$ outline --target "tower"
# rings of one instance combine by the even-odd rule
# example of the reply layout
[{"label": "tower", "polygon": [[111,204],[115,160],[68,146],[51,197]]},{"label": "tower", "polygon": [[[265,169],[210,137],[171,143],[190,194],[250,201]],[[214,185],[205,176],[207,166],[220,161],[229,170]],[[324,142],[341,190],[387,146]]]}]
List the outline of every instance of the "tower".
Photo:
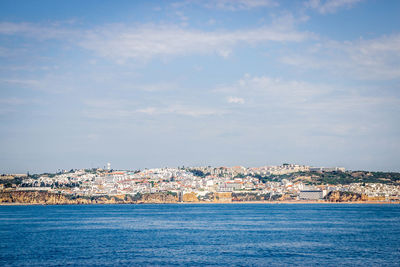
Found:
[{"label": "tower", "polygon": [[111,169],[111,163],[107,163],[107,170],[110,171]]}]

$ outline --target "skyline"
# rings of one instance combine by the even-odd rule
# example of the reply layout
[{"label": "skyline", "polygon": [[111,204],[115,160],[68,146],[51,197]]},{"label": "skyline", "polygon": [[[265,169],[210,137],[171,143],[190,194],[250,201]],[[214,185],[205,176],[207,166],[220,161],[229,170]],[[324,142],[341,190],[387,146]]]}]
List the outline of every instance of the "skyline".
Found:
[{"label": "skyline", "polygon": [[353,170],[400,171],[397,154],[400,149],[400,38],[400,1],[329,0],[325,1],[277,1],[269,0],[207,1],[83,1],[18,1],[1,1],[0,9],[0,173],[37,173],[62,169],[101,167],[110,161],[114,169],[139,169],[169,166],[251,166],[276,165],[286,162],[312,166],[341,166]]}]

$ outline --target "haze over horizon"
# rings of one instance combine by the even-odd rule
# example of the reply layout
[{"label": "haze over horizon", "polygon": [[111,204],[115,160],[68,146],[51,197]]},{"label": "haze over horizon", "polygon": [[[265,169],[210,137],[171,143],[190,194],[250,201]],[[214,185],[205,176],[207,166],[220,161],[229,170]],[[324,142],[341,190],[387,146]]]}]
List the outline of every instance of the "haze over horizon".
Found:
[{"label": "haze over horizon", "polygon": [[61,169],[100,167],[111,161],[113,169],[139,169],[170,166],[248,166],[280,165],[284,162],[314,166],[339,166],[354,170],[399,171],[400,127],[400,1],[354,0],[306,0],[284,1],[267,0],[95,1],[16,1],[2,0],[0,4],[0,173],[52,172]]}]

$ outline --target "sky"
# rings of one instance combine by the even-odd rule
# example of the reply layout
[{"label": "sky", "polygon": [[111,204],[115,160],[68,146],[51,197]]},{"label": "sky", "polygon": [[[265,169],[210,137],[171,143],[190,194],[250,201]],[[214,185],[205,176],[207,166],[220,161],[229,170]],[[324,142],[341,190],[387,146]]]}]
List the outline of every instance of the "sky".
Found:
[{"label": "sky", "polygon": [[290,1],[260,0],[104,1],[1,0],[0,5],[0,173],[53,172],[63,169],[104,167],[110,161],[112,169],[136,169],[185,166],[231,166],[240,165],[248,167],[293,163],[314,166],[339,166],[354,170],[400,171],[400,0],[296,0]]}]

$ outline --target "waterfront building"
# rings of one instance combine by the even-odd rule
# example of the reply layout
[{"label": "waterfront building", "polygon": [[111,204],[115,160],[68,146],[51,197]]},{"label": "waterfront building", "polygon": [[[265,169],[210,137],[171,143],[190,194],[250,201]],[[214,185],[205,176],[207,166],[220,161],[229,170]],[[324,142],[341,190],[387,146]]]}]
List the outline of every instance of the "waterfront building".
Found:
[{"label": "waterfront building", "polygon": [[322,199],[323,197],[323,191],[319,190],[302,190],[301,192],[300,190],[299,198],[302,200],[315,200]]}]

